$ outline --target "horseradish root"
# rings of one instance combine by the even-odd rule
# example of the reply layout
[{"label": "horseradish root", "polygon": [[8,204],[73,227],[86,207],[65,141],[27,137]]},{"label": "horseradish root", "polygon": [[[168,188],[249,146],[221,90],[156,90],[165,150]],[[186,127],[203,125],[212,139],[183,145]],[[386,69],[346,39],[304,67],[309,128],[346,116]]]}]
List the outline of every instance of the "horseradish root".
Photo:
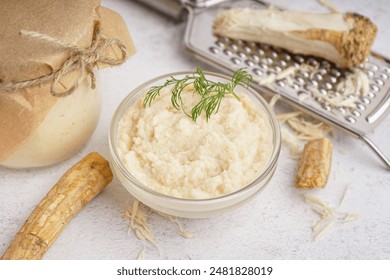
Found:
[{"label": "horseradish root", "polygon": [[218,36],[225,36],[230,38],[269,44],[278,47],[283,48],[293,53],[297,53],[305,55],[311,55],[321,57],[333,62],[339,66],[345,68],[355,67],[364,62],[369,54],[377,32],[377,27],[367,17],[354,13],[348,13],[344,14],[336,13],[321,14],[281,11],[273,9],[259,9],[237,8],[222,11],[218,14],[214,22],[213,29],[213,33]]},{"label": "horseradish root", "polygon": [[2,259],[25,259],[29,260],[36,259],[41,259],[51,245],[67,224],[81,209],[85,205],[104,189],[107,184],[111,182],[112,178],[112,173],[108,163],[104,158],[97,153],[91,153],[83,159],[64,174],[54,187],[49,192],[35,209],[18,233],[2,257]]},{"label": "horseradish root", "polygon": [[304,149],[299,165],[296,180],[296,186],[299,188],[308,188],[325,187],[329,177],[330,170],[332,158],[332,146],[331,141],[325,138],[313,140],[307,142]]}]

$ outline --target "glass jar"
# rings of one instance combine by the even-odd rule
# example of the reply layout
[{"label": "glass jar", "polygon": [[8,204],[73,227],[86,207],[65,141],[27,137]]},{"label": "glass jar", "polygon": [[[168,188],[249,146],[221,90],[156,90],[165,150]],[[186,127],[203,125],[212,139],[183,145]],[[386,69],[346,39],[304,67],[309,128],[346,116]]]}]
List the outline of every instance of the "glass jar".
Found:
[{"label": "glass jar", "polygon": [[[124,164],[121,157],[120,145],[121,137],[119,132],[120,122],[129,109],[137,104],[139,100],[144,98],[146,93],[151,87],[164,84],[165,81],[171,77],[182,78],[186,75],[191,75],[194,73],[182,72],[166,75],[156,78],[141,85],[128,95],[119,106],[114,115],[111,124],[109,139],[111,167],[114,173],[125,188],[138,200],[148,206],[160,212],[176,216],[190,218],[204,218],[214,216],[234,209],[245,204],[252,199],[262,191],[271,179],[276,169],[278,159],[281,145],[281,136],[279,124],[274,113],[266,101],[256,92],[250,88],[245,88],[241,86],[237,86],[237,92],[245,94],[254,102],[255,106],[265,113],[265,116],[271,128],[272,145],[269,159],[264,163],[264,168],[251,183],[231,193],[213,198],[199,199],[189,199],[170,196],[163,194],[140,182]],[[226,83],[231,81],[230,77],[214,73],[204,73],[213,81]]]},{"label": "glass jar", "polygon": [[56,101],[38,127],[25,142],[20,145],[1,165],[12,168],[22,168],[41,167],[54,164],[68,158],[80,149],[90,137],[96,128],[100,114],[101,102],[100,94],[97,88],[92,89],[90,83],[90,77],[86,76],[72,93],[63,97],[56,97]]},{"label": "glass jar", "polygon": [[97,125],[101,106],[99,92],[91,87],[92,82],[95,86],[94,72],[106,68],[121,65],[136,52],[125,22],[120,14],[100,5],[100,1],[94,0],[73,1],[64,9],[64,0],[46,0],[24,1],[0,0],[1,21],[0,28],[1,47],[0,56],[0,166],[15,168],[24,168],[48,166],[64,160],[76,152],[90,137]]}]

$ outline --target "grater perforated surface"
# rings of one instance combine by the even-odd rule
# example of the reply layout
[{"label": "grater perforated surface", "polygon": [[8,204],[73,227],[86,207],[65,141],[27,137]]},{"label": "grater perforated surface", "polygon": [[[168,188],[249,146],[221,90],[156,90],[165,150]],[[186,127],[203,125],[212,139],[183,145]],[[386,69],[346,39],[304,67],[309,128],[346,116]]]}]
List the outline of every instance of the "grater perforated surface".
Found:
[{"label": "grater perforated surface", "polygon": [[[364,64],[358,68],[367,75],[369,82],[369,91],[363,96],[357,92],[346,92],[340,87],[347,76],[351,75],[353,70],[344,70],[329,62],[319,58],[292,54],[265,44],[235,40],[224,37],[216,37],[212,35],[212,24],[218,10],[239,7],[267,8],[267,5],[259,1],[229,1],[222,4],[205,9],[191,9],[185,40],[188,48],[196,54],[202,60],[226,71],[232,71],[245,66],[253,75],[255,79],[262,79],[285,72],[294,67],[301,67],[308,64],[288,78],[274,80],[267,88],[256,83],[252,86],[264,92],[273,94],[277,93],[290,103],[300,109],[309,113],[358,137],[369,132],[378,125],[388,112],[390,108],[390,65],[386,59],[371,55]],[[330,98],[337,98],[344,101],[347,106],[335,105],[328,102]]]}]

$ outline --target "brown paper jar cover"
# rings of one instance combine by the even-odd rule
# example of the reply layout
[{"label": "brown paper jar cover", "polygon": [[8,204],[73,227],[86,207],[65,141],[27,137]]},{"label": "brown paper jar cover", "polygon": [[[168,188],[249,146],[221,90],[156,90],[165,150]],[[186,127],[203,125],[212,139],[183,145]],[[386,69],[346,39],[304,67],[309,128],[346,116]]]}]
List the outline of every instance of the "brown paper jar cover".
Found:
[{"label": "brown paper jar cover", "polygon": [[[28,36],[23,36],[22,31],[34,32],[38,34],[44,34],[73,46],[88,49],[92,43],[96,26],[100,26],[102,39],[117,39],[124,45],[128,57],[134,53],[135,49],[125,23],[119,14],[100,5],[100,0],[0,0],[0,83],[15,83],[35,79],[58,71],[70,57],[70,51],[53,43]],[[14,90],[0,90],[0,165],[24,143],[28,140],[44,119],[49,111],[60,97],[53,96],[51,92],[51,81],[25,88]],[[64,92],[73,86],[79,74],[78,71],[73,71],[61,78],[59,84]],[[120,59],[122,52],[117,46],[113,45],[104,50],[100,55],[114,59]],[[97,62],[93,65],[99,69],[110,66],[106,64]],[[82,79],[88,78],[88,71]]]}]

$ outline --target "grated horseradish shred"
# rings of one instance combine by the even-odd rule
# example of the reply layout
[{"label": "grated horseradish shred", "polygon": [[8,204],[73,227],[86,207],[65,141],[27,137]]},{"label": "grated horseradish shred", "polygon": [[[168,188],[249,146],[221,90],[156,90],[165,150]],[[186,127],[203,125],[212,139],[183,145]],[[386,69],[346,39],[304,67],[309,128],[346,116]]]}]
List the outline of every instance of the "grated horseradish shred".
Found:
[{"label": "grated horseradish shred", "polygon": [[[125,212],[125,217],[129,219],[129,226],[128,230],[134,232],[136,236],[139,240],[146,240],[158,249],[160,256],[162,253],[161,248],[154,239],[154,236],[149,226],[148,221],[148,215],[146,209],[144,209],[148,207],[141,203],[137,200],[134,200],[133,204],[128,206]],[[177,217],[174,217],[170,215],[159,212],[154,212],[158,215],[167,219],[177,225],[178,233],[181,236],[185,238],[190,239],[194,238],[194,234],[191,232],[185,229]],[[145,248],[143,248],[138,255],[137,260],[145,259]],[[152,209],[149,210],[153,211]]]},{"label": "grated horseradish shred", "polygon": [[143,248],[140,252],[137,258],[137,260],[144,260],[145,258],[145,248]]},{"label": "grated horseradish shred", "polygon": [[298,138],[296,134],[294,133],[284,125],[281,126],[282,142],[287,145],[288,145],[290,152],[293,158],[298,159],[300,154],[302,150],[302,141]]},{"label": "grated horseradish shred", "polygon": [[140,240],[146,240],[157,248],[161,256],[161,249],[154,239],[154,237],[148,223],[148,215],[142,203],[141,206],[139,201],[135,200],[132,205],[127,208],[124,216],[130,219],[129,230],[133,230],[136,236]]},{"label": "grated horseradish shred", "polygon": [[[328,90],[328,94],[325,95],[321,93],[317,87],[308,85],[308,89],[314,98],[318,98],[319,102],[324,103],[332,108],[341,107],[356,108],[356,102],[359,101],[359,96],[364,96],[368,94],[370,89],[369,86],[369,80],[367,75],[362,69],[356,68],[346,75],[344,79],[337,84],[335,90]],[[274,83],[283,80],[287,85],[292,86],[294,83],[294,79],[297,75],[305,73],[307,75],[312,79],[318,73],[319,69],[318,65],[314,66],[306,64],[302,64],[299,66],[291,66],[278,73],[272,69],[268,70],[269,74],[262,77],[257,77],[254,79],[259,85],[267,87],[274,90]],[[300,95],[299,99],[303,101],[309,97],[308,95]]]},{"label": "grated horseradish shred", "polygon": [[273,109],[274,109],[277,101],[281,98],[280,95],[276,94],[274,94],[271,99],[269,103],[270,108]]},{"label": "grated horseradish shred", "polygon": [[316,123],[303,119],[304,118],[299,119],[295,117],[293,117],[288,119],[287,118],[287,122],[290,127],[295,130],[299,139],[307,141],[308,140],[313,140],[320,139],[327,135],[331,130],[332,128],[329,126],[321,122],[316,122]]},{"label": "grated horseradish shred", "polygon": [[313,196],[306,193],[303,195],[305,202],[306,202],[314,206],[313,211],[319,215],[320,219],[314,224],[312,228],[314,240],[318,240],[321,236],[333,226],[337,224],[341,224],[358,220],[359,216],[354,214],[346,213],[338,211],[338,207],[340,207],[344,200],[348,191],[349,191],[349,187],[346,187],[338,205],[337,208],[330,207],[328,203],[318,198]]},{"label": "grated horseradish shred", "polygon": [[314,120],[303,113],[298,111],[294,111],[292,112],[277,114],[277,118],[281,125],[282,139],[283,143],[287,144],[293,157],[298,157],[302,150],[305,141],[319,139],[323,138],[333,131],[331,127],[328,125],[318,121],[314,121]]},{"label": "grated horseradish shred", "polygon": [[343,194],[338,205],[339,206],[341,206],[347,196],[347,195],[349,192],[349,186],[347,186],[344,190]]},{"label": "grated horseradish shred", "polygon": [[189,231],[185,230],[180,222],[177,217],[175,217],[159,212],[155,212],[159,215],[169,220],[177,225],[179,234],[183,237],[190,239],[194,237],[193,233]]}]

